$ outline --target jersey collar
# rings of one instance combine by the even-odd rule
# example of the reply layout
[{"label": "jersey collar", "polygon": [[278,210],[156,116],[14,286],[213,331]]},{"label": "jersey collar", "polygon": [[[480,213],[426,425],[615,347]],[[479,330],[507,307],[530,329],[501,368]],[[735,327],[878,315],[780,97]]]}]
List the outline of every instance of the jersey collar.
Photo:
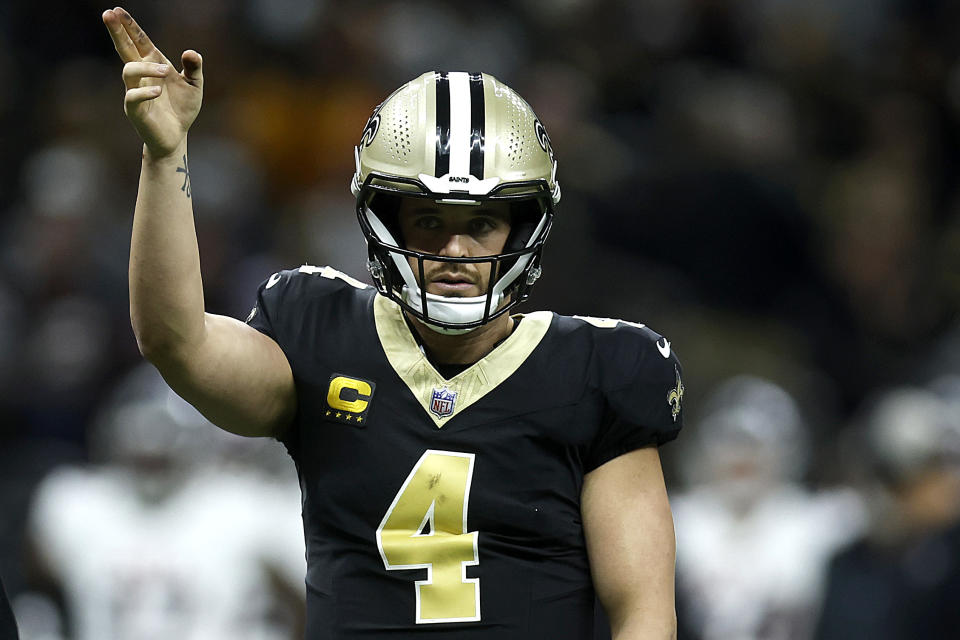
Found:
[{"label": "jersey collar", "polygon": [[[443,378],[425,356],[406,323],[401,307],[382,295],[376,295],[374,303],[374,311],[377,333],[390,365],[405,384],[437,427],[441,428],[450,420],[490,392],[512,375],[526,360],[543,339],[551,323],[554,314],[542,311],[524,315],[523,320],[510,335],[486,356],[449,380]],[[437,412],[436,397],[444,398],[444,408]]]}]

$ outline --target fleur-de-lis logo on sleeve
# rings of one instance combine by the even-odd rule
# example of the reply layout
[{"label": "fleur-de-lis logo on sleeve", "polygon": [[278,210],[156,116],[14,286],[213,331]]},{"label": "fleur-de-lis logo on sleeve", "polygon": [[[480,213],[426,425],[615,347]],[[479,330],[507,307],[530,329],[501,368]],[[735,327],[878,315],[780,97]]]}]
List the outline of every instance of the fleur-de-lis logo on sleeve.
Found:
[{"label": "fleur-de-lis logo on sleeve", "polygon": [[667,397],[667,401],[671,408],[671,414],[674,422],[676,421],[681,409],[681,403],[684,392],[684,387],[680,375],[679,370],[675,365],[676,381],[676,386],[669,391]]}]

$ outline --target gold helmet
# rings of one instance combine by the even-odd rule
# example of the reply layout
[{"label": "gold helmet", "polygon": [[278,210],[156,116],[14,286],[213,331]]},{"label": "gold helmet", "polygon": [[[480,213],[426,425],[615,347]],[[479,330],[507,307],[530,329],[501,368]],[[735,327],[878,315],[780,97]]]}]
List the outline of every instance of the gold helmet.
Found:
[{"label": "gold helmet", "polygon": [[[468,331],[500,315],[526,299],[540,272],[540,258],[560,194],[553,152],[548,135],[529,105],[514,91],[489,74],[458,72],[428,72],[400,87],[373,110],[355,150],[356,170],[350,187],[357,199],[356,212],[368,246],[368,268],[379,291],[438,331],[453,333]],[[492,200],[510,203],[512,230],[502,254],[474,258],[437,256],[405,248],[400,241],[395,214],[399,197],[427,198],[441,204],[473,205]],[[407,258],[414,258],[422,274],[424,261],[491,264],[492,278],[486,295],[456,299],[427,293],[419,285]]]}]

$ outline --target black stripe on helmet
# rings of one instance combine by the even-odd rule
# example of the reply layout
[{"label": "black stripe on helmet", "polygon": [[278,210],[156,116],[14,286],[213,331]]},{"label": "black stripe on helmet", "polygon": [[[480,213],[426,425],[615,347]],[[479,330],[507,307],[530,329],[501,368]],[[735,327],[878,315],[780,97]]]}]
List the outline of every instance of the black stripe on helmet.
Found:
[{"label": "black stripe on helmet", "polygon": [[451,98],[447,73],[439,73],[436,80],[436,141],[435,176],[440,177],[449,173],[450,159]]},{"label": "black stripe on helmet", "polygon": [[470,174],[481,180],[484,178],[485,119],[485,109],[483,77],[481,73],[474,73],[469,75],[470,83],[471,122],[470,157]]}]

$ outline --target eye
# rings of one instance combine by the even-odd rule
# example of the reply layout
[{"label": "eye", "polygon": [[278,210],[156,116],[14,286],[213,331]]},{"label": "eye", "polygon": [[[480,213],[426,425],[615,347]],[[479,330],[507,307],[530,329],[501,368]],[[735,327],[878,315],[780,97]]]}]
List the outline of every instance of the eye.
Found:
[{"label": "eye", "polygon": [[414,227],[419,229],[430,230],[438,229],[441,225],[440,217],[436,215],[420,215],[415,218],[414,223]]},{"label": "eye", "polygon": [[478,234],[487,233],[496,229],[498,225],[498,223],[496,219],[484,216],[478,216],[470,219],[470,225],[471,233]]}]

